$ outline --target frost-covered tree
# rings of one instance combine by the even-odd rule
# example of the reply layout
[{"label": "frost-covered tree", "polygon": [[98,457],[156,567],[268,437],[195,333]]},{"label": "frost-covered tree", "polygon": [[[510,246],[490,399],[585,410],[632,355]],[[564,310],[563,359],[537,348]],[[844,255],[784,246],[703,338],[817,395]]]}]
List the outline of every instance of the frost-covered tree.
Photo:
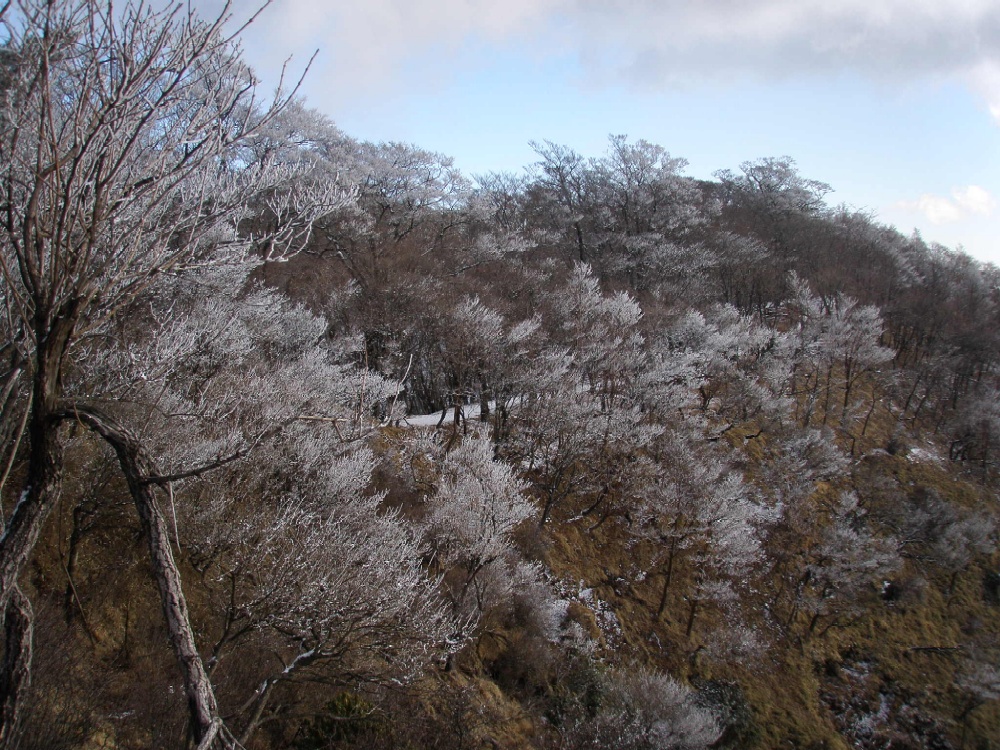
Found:
[{"label": "frost-covered tree", "polygon": [[[761,430],[780,421],[791,405],[781,393],[784,387],[786,362],[782,358],[783,336],[776,331],[741,315],[732,306],[721,306],[704,313],[692,310],[681,316],[648,346],[653,363],[640,378],[640,396],[646,392],[657,393],[661,370],[677,384],[690,387],[689,398],[695,399],[702,415],[712,414],[731,425],[737,422],[755,422]],[[667,414],[673,409],[690,412],[690,404],[679,401],[674,405],[652,403],[650,407]],[[687,375],[679,380],[670,372],[682,362]]]},{"label": "frost-covered tree", "polygon": [[609,409],[626,384],[634,377],[642,355],[641,351],[644,340],[637,327],[643,313],[641,307],[631,296],[623,292],[607,295],[602,293],[599,282],[587,264],[576,264],[565,287],[560,288],[552,300],[553,321],[558,327],[554,337],[556,343],[567,348],[573,357],[576,369],[592,392],[600,395]]},{"label": "frost-covered tree", "polygon": [[[8,341],[3,343],[15,353],[19,409],[5,409],[3,419],[21,422],[27,463],[23,488],[0,541],[0,599],[9,636],[0,734],[7,741],[30,673],[30,608],[16,583],[60,494],[63,463],[61,425],[71,419],[89,427],[114,447],[130,486],[148,540],[170,636],[184,675],[194,735],[199,741],[218,721],[217,707],[193,638],[152,481],[158,473],[145,447],[123,419],[80,401],[81,388],[70,399],[66,383],[116,318],[161,278],[197,267],[242,261],[250,251],[274,257],[305,240],[313,217],[344,200],[330,191],[297,188],[295,163],[265,165],[248,163],[243,146],[288,104],[282,95],[270,103],[258,99],[252,74],[239,57],[236,40],[222,31],[225,16],[207,22],[176,7],[161,11],[131,3],[119,8],[89,0],[53,4],[23,0],[3,19],[8,76],[0,100],[0,180],[4,196],[0,258]],[[271,230],[248,236],[240,234],[253,211],[271,215]]]},{"label": "frost-covered tree", "polygon": [[453,306],[425,311],[423,330],[417,336],[402,334],[400,343],[404,351],[409,353],[408,364],[413,376],[409,384],[414,400],[454,408],[454,423],[456,428],[467,415],[466,410],[476,410],[480,419],[484,422],[494,415],[494,430],[497,436],[505,432],[510,410],[524,393],[534,387],[537,366],[532,355],[537,345],[539,322],[533,319],[511,324],[500,313],[486,305],[477,297],[466,297]]},{"label": "frost-covered tree", "polygon": [[960,664],[956,685],[963,695],[963,704],[958,717],[962,724],[961,742],[965,745],[970,715],[980,706],[1000,699],[1000,670],[996,665],[996,648],[977,648],[970,649],[971,653],[963,659]]},{"label": "frost-covered tree", "polygon": [[985,390],[967,398],[955,416],[952,429],[952,437],[949,454],[953,460],[974,460],[978,462],[983,471],[984,476],[988,476],[990,464],[995,463],[996,446],[1000,441],[1000,413],[994,393]]},{"label": "frost-covered tree", "polygon": [[534,396],[516,417],[514,431],[509,447],[522,461],[542,502],[541,525],[545,524],[552,516],[553,511],[569,498],[584,499],[583,512],[585,516],[603,507],[605,515],[612,510],[606,502],[616,498],[626,509],[640,491],[645,476],[642,470],[648,463],[641,455],[663,429],[650,422],[637,406],[624,406],[609,410],[601,397],[579,388],[571,376]]},{"label": "frost-covered tree", "polygon": [[93,400],[106,404],[101,411],[142,425],[135,435],[158,464],[157,483],[168,491],[167,532],[197,573],[195,591],[211,617],[202,629],[209,673],[232,725],[248,738],[262,722],[273,722],[299,693],[297,685],[310,681],[408,682],[457,643],[459,630],[422,563],[424,547],[417,530],[397,513],[382,509],[383,495],[370,489],[374,459],[363,443],[377,425],[375,410],[393,397],[396,385],[357,365],[359,337],[330,338],[326,322],[272,290],[249,285],[245,272],[231,266],[184,275],[149,291],[138,321],[124,317],[115,331],[115,346],[95,348],[67,390],[85,389],[84,419]]},{"label": "frost-covered tree", "polygon": [[[755,236],[767,245],[781,261],[786,263],[803,249],[798,246],[797,240],[807,221],[825,209],[824,196],[832,190],[828,184],[803,177],[798,171],[792,157],[769,157],[741,163],[739,174],[727,169],[715,173],[721,184],[724,215],[738,233]],[[790,269],[786,265],[781,271]]]},{"label": "frost-covered tree", "polygon": [[600,703],[594,715],[572,723],[563,731],[572,747],[597,748],[613,747],[634,750],[696,750],[710,747],[721,735],[720,727],[711,712],[697,704],[692,691],[668,675],[644,669],[623,669],[610,671],[601,685]]},{"label": "frost-covered tree", "polygon": [[317,249],[328,252],[344,264],[354,281],[368,292],[391,285],[394,274],[425,259],[431,249],[440,250],[446,238],[460,231],[469,218],[460,211],[471,189],[470,184],[455,167],[449,157],[402,143],[373,143],[361,142],[349,147],[346,154],[333,152],[333,168],[343,159],[343,166],[358,185],[357,209],[328,215],[318,226]]},{"label": "frost-covered tree", "polygon": [[944,500],[937,491],[926,487],[918,487],[881,510],[881,520],[898,540],[900,555],[913,561],[927,573],[932,573],[936,567],[949,576],[948,591],[950,596],[959,577],[979,555],[988,554],[994,548],[997,529],[997,519],[986,509],[966,509]]},{"label": "frost-covered tree", "polygon": [[823,618],[836,623],[839,618],[856,614],[863,610],[865,603],[878,590],[877,586],[900,565],[895,539],[881,537],[870,529],[856,494],[844,491],[823,521],[817,536],[807,544],[801,559],[800,575],[795,587],[795,599],[788,622],[792,623],[799,611],[804,611],[809,617],[806,632],[812,635]]},{"label": "frost-covered tree", "polygon": [[618,135],[609,137],[608,155],[590,162],[589,173],[596,204],[591,218],[595,223],[602,269],[624,278],[633,289],[683,288],[687,291],[715,262],[713,255],[694,235],[713,213],[693,180],[680,174],[688,162],[672,156],[661,147],[643,140],[630,142],[626,136]]},{"label": "frost-covered tree", "polygon": [[794,159],[785,157],[768,157],[742,163],[740,167],[742,174],[738,175],[728,170],[719,171],[716,175],[726,188],[735,195],[758,202],[769,211],[777,213],[792,211],[813,212],[824,208],[823,198],[832,188],[826,183],[805,178],[798,173]]},{"label": "frost-covered tree", "polygon": [[533,182],[529,189],[530,211],[541,225],[547,229],[557,241],[569,248],[569,255],[581,263],[593,262],[594,244],[589,218],[593,214],[594,202],[585,158],[571,148],[548,141],[530,143],[540,160],[528,169]]},{"label": "frost-covered tree", "polygon": [[827,517],[821,502],[820,493],[824,485],[840,478],[849,468],[849,457],[838,448],[832,429],[791,429],[765,444],[759,472],[754,478],[758,491],[768,498],[768,504],[775,509],[776,518],[766,545],[771,571],[765,580],[772,588],[772,607],[787,606],[787,620],[790,624],[800,610],[798,601],[804,569],[809,562],[809,549],[818,537]]},{"label": "frost-covered tree", "polygon": [[[443,659],[462,642],[461,626],[452,616],[435,580],[427,576],[421,561],[424,547],[416,529],[396,512],[380,509],[383,494],[367,491],[374,459],[368,451],[361,451],[344,457],[328,451],[313,480],[291,474],[288,480],[299,485],[294,493],[282,492],[250,504],[243,493],[251,489],[246,467],[215,476],[198,488],[212,499],[206,502],[183,494],[179,516],[187,551],[200,573],[200,583],[208,590],[217,615],[211,639],[210,674],[226,683],[232,723],[239,722],[244,743],[263,722],[280,721],[299,684],[343,682],[409,684],[432,662]],[[250,662],[255,683],[226,680],[231,662],[245,670]],[[256,458],[280,467],[285,450],[260,451]],[[270,494],[266,483],[258,491]]]},{"label": "frost-covered tree", "polygon": [[726,232],[721,232],[711,236],[708,241],[712,242],[717,260],[711,275],[717,280],[720,301],[734,306],[744,314],[756,313],[762,315],[765,311],[765,304],[776,296],[775,284],[780,282],[780,273],[774,268],[772,256],[766,245],[756,238]]},{"label": "frost-covered tree", "polygon": [[711,251],[696,239],[697,230],[716,212],[692,179],[681,176],[686,160],[672,157],[663,148],[643,140],[631,141],[624,135],[610,136],[607,155],[588,160],[570,148],[549,142],[531,144],[541,159],[529,169],[529,216],[578,262],[591,264],[603,279],[620,278],[636,290],[690,287],[714,261]]},{"label": "frost-covered tree", "polygon": [[773,518],[773,513],[753,496],[753,490],[728,463],[725,457],[678,434],[668,436],[667,447],[660,452],[661,477],[646,491],[641,509],[642,533],[658,546],[656,563],[663,578],[658,616],[664,612],[676,573],[683,566],[687,584],[683,595],[687,603],[686,630],[690,636],[699,607],[707,601],[721,606],[736,599],[738,588],[764,556],[761,543]]},{"label": "frost-covered tree", "polygon": [[[834,422],[829,415],[839,406],[839,423],[847,428],[858,398],[858,385],[868,375],[870,389],[876,390],[878,368],[893,358],[892,350],[880,344],[883,326],[881,315],[874,306],[859,306],[855,300],[839,295],[831,299],[823,299],[813,294],[808,285],[793,273],[788,280],[793,296],[789,308],[795,323],[793,363],[790,391],[798,404],[797,412],[806,428],[816,419],[823,425]],[[840,398],[834,399],[835,392],[840,392]],[[873,395],[867,399],[874,403]]]},{"label": "frost-covered tree", "polygon": [[438,563],[448,574],[447,579],[452,582],[453,602],[456,613],[476,619],[505,593],[492,590],[506,575],[495,575],[499,566],[505,574],[511,561],[512,535],[516,527],[535,514],[535,507],[524,494],[524,485],[511,466],[494,458],[494,443],[484,435],[474,434],[445,454],[438,470],[437,489],[428,500],[427,531]]}]

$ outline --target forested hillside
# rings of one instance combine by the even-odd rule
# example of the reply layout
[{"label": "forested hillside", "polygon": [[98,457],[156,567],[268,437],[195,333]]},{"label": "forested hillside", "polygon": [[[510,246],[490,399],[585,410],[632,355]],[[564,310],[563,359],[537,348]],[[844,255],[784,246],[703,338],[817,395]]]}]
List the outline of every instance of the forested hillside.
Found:
[{"label": "forested hillside", "polygon": [[799,174],[791,157],[754,159],[705,182],[685,176],[685,160],[648,141],[612,135],[604,154],[584,155],[551,141],[533,143],[537,161],[512,174],[462,175],[447,157],[407,144],[358,141],[286,91],[262,93],[221,21],[90,0],[22,0],[0,6],[6,37],[0,50],[0,476],[1,746],[12,748],[652,748],[1000,748],[1000,502],[1000,270],[824,201],[830,186]]}]

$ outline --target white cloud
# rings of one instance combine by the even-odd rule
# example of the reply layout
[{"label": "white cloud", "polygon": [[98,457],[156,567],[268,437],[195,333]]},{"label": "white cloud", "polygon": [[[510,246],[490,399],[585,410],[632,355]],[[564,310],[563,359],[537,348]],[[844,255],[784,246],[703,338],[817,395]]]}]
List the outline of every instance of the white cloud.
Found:
[{"label": "white cloud", "polygon": [[[317,46],[323,48],[327,67],[319,72],[330,91],[390,86],[418,57],[436,57],[445,76],[450,62],[470,39],[500,44],[514,42],[541,55],[575,52],[594,81],[630,81],[647,86],[680,85],[709,80],[727,82],[748,76],[768,78],[851,70],[871,78],[897,83],[932,78],[959,79],[983,97],[994,117],[1000,122],[1000,2],[993,0],[611,0],[276,0],[245,37],[248,56],[260,66],[277,66],[290,53]],[[260,0],[233,0],[237,17],[254,9]],[[219,7],[219,0],[195,0],[205,10]]]},{"label": "white cloud", "polygon": [[942,197],[925,194],[916,201],[915,208],[934,224],[952,223],[961,220],[963,211],[950,200]]},{"label": "white cloud", "polygon": [[953,188],[950,197],[946,197],[924,194],[914,201],[901,201],[896,206],[906,211],[919,212],[935,225],[955,223],[971,217],[972,215],[989,216],[995,212],[997,203],[995,198],[984,188],[974,185]]},{"label": "white cloud", "polygon": [[969,213],[990,216],[996,208],[996,201],[990,193],[980,186],[971,185],[966,187],[953,189],[952,195],[957,205]]},{"label": "white cloud", "polygon": [[649,83],[754,76],[771,77],[849,69],[877,79],[897,82],[937,76],[957,76],[982,86],[983,71],[1000,64],[1000,4],[993,0],[755,0],[606,0],[599,2],[579,0],[570,23],[584,29],[586,42],[609,50],[622,70]]},{"label": "white cloud", "polygon": [[1000,125],[1000,61],[993,59],[980,61],[966,72],[965,77],[971,89],[977,93],[984,101],[995,123]]},{"label": "white cloud", "polygon": [[[266,80],[273,79],[283,62],[293,53],[304,60],[317,48],[321,54],[308,80],[310,95],[330,103],[365,91],[377,95],[393,88],[417,60],[424,67],[429,59],[436,74],[448,75],[449,64],[470,39],[499,43],[512,39],[526,39],[546,25],[568,0],[359,0],[272,0],[270,7],[241,36],[246,57]],[[260,0],[233,0],[230,7],[235,21],[245,20],[260,4]],[[194,4],[205,14],[218,13],[223,0],[194,0]]]}]

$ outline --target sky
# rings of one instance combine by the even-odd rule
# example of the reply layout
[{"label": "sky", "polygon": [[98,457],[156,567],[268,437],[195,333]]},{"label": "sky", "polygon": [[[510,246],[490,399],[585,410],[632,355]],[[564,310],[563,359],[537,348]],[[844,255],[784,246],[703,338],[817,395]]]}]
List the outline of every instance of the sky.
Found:
[{"label": "sky", "polygon": [[[244,54],[265,85],[273,87],[286,60],[291,77],[297,77],[314,51],[319,50],[300,90],[309,105],[329,116],[345,133],[362,140],[407,142],[450,156],[466,175],[519,170],[537,159],[528,142],[550,140],[589,156],[603,156],[611,133],[648,140],[689,161],[685,173],[700,179],[764,156],[791,156],[803,176],[831,184],[828,204],[846,204],[900,229],[1000,266],[1000,0],[275,0],[242,34]],[[255,0],[232,0],[232,26],[252,15],[260,3]],[[193,0],[203,13],[219,12],[221,0]]]}]

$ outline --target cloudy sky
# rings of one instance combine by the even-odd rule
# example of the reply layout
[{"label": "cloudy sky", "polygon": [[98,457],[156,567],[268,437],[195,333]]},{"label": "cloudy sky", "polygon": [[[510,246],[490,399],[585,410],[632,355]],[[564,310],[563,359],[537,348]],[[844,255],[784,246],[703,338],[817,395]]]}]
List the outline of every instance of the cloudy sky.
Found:
[{"label": "cloudy sky", "polygon": [[[320,51],[302,89],[310,105],[329,115],[347,133],[361,139],[406,141],[452,156],[466,174],[519,169],[535,159],[528,141],[549,139],[592,157],[603,153],[610,133],[656,142],[689,162],[687,174],[699,178],[759,157],[790,155],[804,176],[832,184],[831,201],[864,209],[907,233],[917,229],[926,240],[964,249],[979,259],[1000,264],[1000,0],[275,0],[243,36],[246,56],[266,82],[274,82],[286,57],[297,72],[316,48]],[[256,0],[232,0],[233,16],[244,19],[257,5]],[[206,13],[218,7],[219,0],[197,0]]]}]

